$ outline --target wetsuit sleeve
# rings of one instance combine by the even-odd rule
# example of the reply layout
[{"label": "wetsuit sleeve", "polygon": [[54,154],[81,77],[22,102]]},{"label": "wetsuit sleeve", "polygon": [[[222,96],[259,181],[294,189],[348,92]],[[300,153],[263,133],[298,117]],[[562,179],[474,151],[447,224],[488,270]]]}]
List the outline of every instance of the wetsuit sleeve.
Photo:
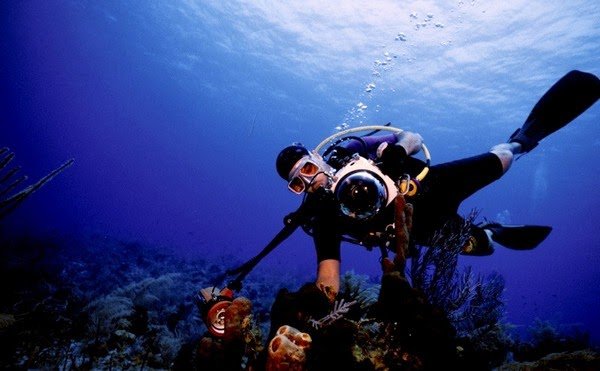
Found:
[{"label": "wetsuit sleeve", "polygon": [[317,261],[320,262],[327,259],[333,259],[341,261],[341,255],[340,251],[341,245],[341,239],[334,225],[324,218],[318,218],[321,219],[315,225],[313,231],[313,236],[317,257]]},{"label": "wetsuit sleeve", "polygon": [[374,154],[381,143],[386,142],[389,144],[394,144],[397,142],[397,138],[395,134],[391,133],[386,135],[370,136],[364,137],[362,138],[367,145],[368,151],[369,153]]},{"label": "wetsuit sleeve", "polygon": [[397,141],[397,137],[392,132],[391,134],[372,136],[360,137],[360,139],[355,138],[344,143],[342,146],[344,148],[352,153],[362,153],[366,148],[366,152],[371,156],[374,157],[377,149],[381,143],[386,142],[390,144],[395,144]]}]

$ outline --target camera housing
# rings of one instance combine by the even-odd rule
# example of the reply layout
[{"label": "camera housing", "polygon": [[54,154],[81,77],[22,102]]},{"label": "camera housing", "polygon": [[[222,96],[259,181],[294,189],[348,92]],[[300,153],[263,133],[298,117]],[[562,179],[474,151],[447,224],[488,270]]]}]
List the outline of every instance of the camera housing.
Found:
[{"label": "camera housing", "polygon": [[386,175],[371,161],[355,153],[348,163],[334,174],[330,189],[339,204],[341,213],[349,218],[357,220],[364,220],[372,218],[392,202],[399,193],[398,189],[392,179]]}]

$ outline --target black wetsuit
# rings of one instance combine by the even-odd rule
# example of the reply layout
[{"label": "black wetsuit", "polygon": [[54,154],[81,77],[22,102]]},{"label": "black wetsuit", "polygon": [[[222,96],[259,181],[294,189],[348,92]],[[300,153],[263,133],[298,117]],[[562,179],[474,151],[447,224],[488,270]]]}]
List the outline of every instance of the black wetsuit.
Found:
[{"label": "black wetsuit", "polygon": [[[490,152],[481,155],[432,166],[428,174],[422,182],[419,193],[415,196],[407,199],[414,207],[413,226],[411,233],[411,243],[428,246],[433,234],[448,223],[463,222],[463,218],[456,213],[462,201],[477,191],[501,177],[503,173],[502,165],[498,157]],[[311,227],[319,262],[325,259],[333,259],[340,260],[340,246],[344,235],[368,245],[374,246],[381,242],[373,238],[374,232],[384,232],[386,227],[390,228],[394,220],[394,203],[392,203],[376,216],[366,221],[355,221],[341,214],[338,205],[332,198],[318,193],[308,195],[306,202],[311,204],[312,216]],[[385,160],[377,164],[380,169],[394,180],[405,174],[416,176],[425,166],[424,162],[408,156],[402,147],[394,145],[394,155],[381,157]],[[384,141],[391,143],[395,142],[395,136],[381,136],[369,141],[369,156],[374,157],[374,147]],[[487,239],[484,231],[472,225],[472,236],[480,240]],[[475,254],[486,255],[492,251],[479,251]],[[491,249],[488,243],[478,244],[484,248]]]}]

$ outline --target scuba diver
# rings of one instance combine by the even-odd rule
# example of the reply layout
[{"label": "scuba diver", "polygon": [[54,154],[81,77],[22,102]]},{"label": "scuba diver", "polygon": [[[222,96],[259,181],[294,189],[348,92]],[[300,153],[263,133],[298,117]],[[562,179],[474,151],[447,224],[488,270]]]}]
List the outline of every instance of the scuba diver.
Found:
[{"label": "scuba diver", "polygon": [[[300,227],[313,237],[318,261],[316,286],[333,302],[340,287],[341,241],[348,241],[371,249],[378,246],[384,259],[389,248],[398,242],[404,243],[402,219],[397,219],[398,215],[406,213],[405,206],[412,205],[412,222],[409,245],[432,246],[441,229],[467,226],[468,235],[462,247],[462,254],[483,256],[493,254],[493,242],[512,249],[525,250],[535,248],[548,236],[552,227],[532,225],[504,225],[497,223],[474,224],[460,216],[457,211],[462,201],[499,178],[509,169],[516,155],[528,153],[536,147],[540,141],[569,123],[593,105],[600,97],[600,81],[594,74],[573,70],[557,81],[538,101],[522,126],[515,131],[506,142],[494,146],[487,153],[446,163],[430,166],[430,155],[421,135],[386,126],[359,127],[342,131],[327,138],[311,151],[297,143],[287,147],[280,152],[276,161],[277,172],[287,182],[289,191],[304,196],[300,208],[284,217],[284,226],[260,252],[242,265],[224,272],[216,281],[221,282],[229,276],[236,275],[222,290],[213,285],[197,292],[196,301],[208,330],[217,338],[225,335],[225,310],[232,303],[234,291],[241,290],[243,280],[260,261],[284,241]],[[375,131],[362,136],[346,135],[365,130]],[[426,161],[411,157],[422,150]],[[392,134],[374,135],[384,129]],[[319,150],[330,144],[321,155]]]},{"label": "scuba diver", "polygon": [[[318,263],[316,284],[332,300],[339,291],[340,280],[341,241],[350,241],[370,248],[379,247],[383,251],[393,245],[394,233],[394,198],[400,194],[413,206],[412,227],[410,238],[411,245],[431,246],[432,238],[443,227],[466,222],[457,212],[462,201],[499,178],[509,169],[516,155],[527,153],[536,147],[541,140],[566,125],[595,103],[600,98],[600,80],[592,74],[574,70],[567,74],[551,87],[534,107],[524,124],[511,135],[507,142],[494,146],[487,153],[429,167],[429,154],[419,134],[396,129],[392,134],[342,137],[335,142],[321,155],[318,150],[310,151],[298,142],[280,151],[276,161],[277,172],[288,184],[289,190],[299,195],[305,195],[301,207],[285,219],[286,223],[303,227],[314,239]],[[462,254],[482,256],[493,254],[493,241],[510,249],[525,250],[535,248],[548,236],[552,227],[531,225],[517,226],[488,223],[477,225],[471,223],[469,240],[462,248]],[[413,158],[423,148],[427,161]]]}]

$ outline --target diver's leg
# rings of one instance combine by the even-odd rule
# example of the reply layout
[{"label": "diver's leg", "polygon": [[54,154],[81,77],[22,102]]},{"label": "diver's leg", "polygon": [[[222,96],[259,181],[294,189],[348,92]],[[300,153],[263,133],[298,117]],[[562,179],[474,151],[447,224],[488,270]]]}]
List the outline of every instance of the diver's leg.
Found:
[{"label": "diver's leg", "polygon": [[[430,184],[420,205],[430,212],[435,213],[445,209],[444,216],[449,212],[455,212],[462,201],[477,191],[501,177],[511,165],[515,155],[521,153],[521,145],[517,143],[502,143],[492,148],[489,153],[438,165],[432,167],[431,172],[435,184]],[[469,241],[463,246],[462,254],[469,255],[484,256],[494,253],[493,241],[508,248],[523,250],[534,248],[546,238],[552,228],[541,226],[507,226],[496,223],[488,223],[483,225],[471,225]],[[460,216],[456,215],[457,221],[465,221]]]},{"label": "diver's leg", "polygon": [[[504,167],[499,155],[495,153],[488,152],[483,154],[432,166],[430,172],[431,181],[428,182],[424,196],[433,202],[440,203],[442,205],[434,208],[446,210],[451,209],[454,213],[461,202],[479,190],[490,184],[501,177],[504,172]],[[507,153],[506,156],[511,156],[511,153]]]},{"label": "diver's leg", "polygon": [[496,155],[499,159],[502,165],[503,174],[509,169],[512,164],[514,159],[514,155],[522,153],[522,144],[515,142],[509,143],[502,143],[495,146],[490,149],[490,152]]},{"label": "diver's leg", "polygon": [[469,239],[462,249],[462,254],[469,255],[483,256],[492,254],[494,251],[494,242],[510,249],[517,250],[529,250],[535,248],[545,240],[553,229],[549,226],[531,225],[504,225],[497,223],[486,223],[482,225],[472,225]]},{"label": "diver's leg", "polygon": [[[467,197],[502,176],[508,169],[512,163],[515,155],[521,153],[521,145],[517,143],[502,143],[492,148],[489,153],[440,165],[433,166],[436,181],[445,187],[434,187],[435,194],[428,194],[433,200],[443,204],[452,200],[458,205]],[[546,238],[552,228],[540,226],[506,226],[495,223],[488,223],[483,225],[470,225],[469,239],[462,249],[462,253],[466,255],[484,256],[492,254],[494,250],[493,243],[495,242],[507,247],[521,250],[534,248]],[[459,215],[455,216],[464,221]],[[435,210],[432,205],[431,209]]]}]

